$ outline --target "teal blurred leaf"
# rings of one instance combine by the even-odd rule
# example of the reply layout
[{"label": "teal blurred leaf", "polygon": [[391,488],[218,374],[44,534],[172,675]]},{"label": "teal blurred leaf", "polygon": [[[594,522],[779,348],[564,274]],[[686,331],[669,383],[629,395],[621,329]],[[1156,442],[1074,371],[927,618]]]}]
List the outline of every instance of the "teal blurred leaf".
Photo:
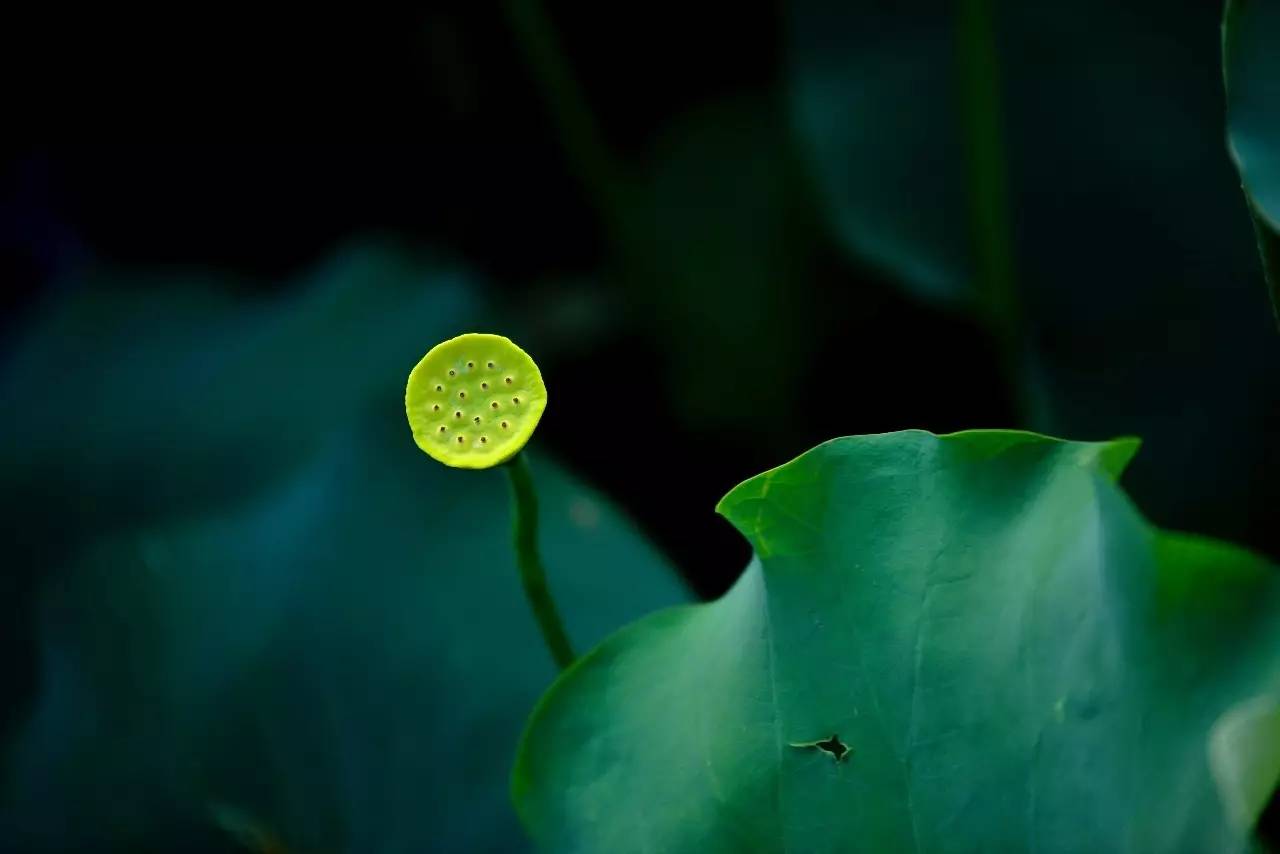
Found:
[{"label": "teal blurred leaf", "polygon": [[1228,141],[1254,221],[1266,279],[1269,284],[1275,309],[1280,318],[1280,112],[1280,57],[1275,50],[1280,42],[1280,7],[1275,3],[1256,0],[1228,0],[1222,26],[1224,79],[1226,88]]},{"label": "teal blurred leaf", "polygon": [[[1029,294],[1069,282],[1086,288],[1093,278],[1125,282],[1133,272],[1146,279],[1191,261],[1196,272],[1214,271],[1203,258],[1239,260],[1238,218],[1219,223],[1205,211],[1229,210],[1223,158],[1216,156],[1218,103],[1211,81],[1198,78],[1200,59],[1215,48],[1211,9],[1174,7],[1148,0],[1122,8],[1099,0],[1067,5],[1036,0],[1024,4],[994,3],[995,75],[986,82],[1000,90],[1021,264]],[[979,271],[971,249],[966,179],[965,98],[961,40],[975,38],[968,19],[949,5],[900,12],[867,0],[835,5],[815,0],[793,0],[788,4],[791,103],[797,134],[845,245],[856,258],[875,260],[915,292],[946,301],[966,301]]]},{"label": "teal blurred leaf", "polygon": [[372,402],[402,395],[406,360],[412,365],[430,342],[453,334],[480,314],[471,283],[453,266],[379,244],[355,244],[275,292],[243,293],[255,284],[197,271],[145,272],[92,271],[72,284],[72,298],[54,300],[41,308],[0,376],[0,450],[4,454],[3,485],[24,497],[14,508],[30,520],[56,519],[59,531],[139,521],[247,494],[305,460],[322,445],[330,432],[361,416]]},{"label": "teal blurred leaf", "polygon": [[[719,601],[656,613],[614,635],[563,675],[540,701],[523,739],[512,786],[522,819],[545,850],[604,851],[1227,851],[1248,849],[1247,828],[1234,823],[1210,770],[1210,733],[1238,702],[1280,688],[1280,574],[1262,559],[1225,543],[1156,530],[1141,517],[1114,482],[1136,449],[1136,442],[1071,443],[1026,433],[979,431],[944,436],[910,432],[833,440],[732,490],[718,508],[751,542],[757,555],[735,587]],[[1276,779],[1280,758],[1271,750],[1257,754],[1253,779]]]},{"label": "teal blurred leaf", "polygon": [[953,23],[948,16],[922,14],[919,9],[872,2],[836,4],[810,0],[790,3],[791,101],[794,123],[813,170],[821,198],[839,240],[856,257],[880,267],[920,296],[945,302],[966,302],[972,273],[971,250],[962,217],[966,209],[961,122],[954,85],[955,59]]},{"label": "teal blurred leaf", "polygon": [[[509,802],[507,779],[521,723],[555,671],[522,597],[511,550],[507,486],[500,472],[462,472],[441,467],[416,450],[403,418],[406,373],[432,343],[484,322],[473,282],[445,265],[381,247],[352,249],[282,295],[265,298],[189,291],[119,293],[107,288],[75,293],[32,333],[6,379],[6,388],[25,390],[30,421],[6,427],[25,443],[6,445],[5,476],[41,486],[35,508],[5,507],[30,519],[67,500],[77,477],[86,495],[58,548],[29,548],[24,569],[38,574],[39,695],[9,748],[0,835],[18,850],[199,850],[191,835],[204,826],[223,845],[209,810],[245,815],[293,852],[512,851],[526,847]],[[550,581],[575,642],[587,647],[627,620],[688,597],[671,569],[607,503],[546,459],[534,458]],[[90,450],[77,447],[85,424],[101,428]]]}]

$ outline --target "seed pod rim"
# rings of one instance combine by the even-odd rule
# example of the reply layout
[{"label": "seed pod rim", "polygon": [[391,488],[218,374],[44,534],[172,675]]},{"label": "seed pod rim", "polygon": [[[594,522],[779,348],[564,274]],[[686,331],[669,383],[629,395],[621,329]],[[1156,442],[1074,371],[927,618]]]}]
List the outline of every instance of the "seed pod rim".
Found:
[{"label": "seed pod rim", "polygon": [[[418,362],[409,374],[405,394],[406,413],[416,445],[434,459],[453,468],[486,469],[505,463],[526,446],[545,409],[548,394],[540,370],[530,355],[507,337],[491,333],[468,332],[435,344]],[[459,351],[473,348],[476,359],[460,360]],[[462,435],[464,448],[454,450],[451,438]],[[486,452],[480,445],[481,439],[493,449]],[[487,388],[480,388],[481,381],[490,383]],[[498,363],[489,368],[490,357]],[[509,429],[509,434],[494,432]]]}]

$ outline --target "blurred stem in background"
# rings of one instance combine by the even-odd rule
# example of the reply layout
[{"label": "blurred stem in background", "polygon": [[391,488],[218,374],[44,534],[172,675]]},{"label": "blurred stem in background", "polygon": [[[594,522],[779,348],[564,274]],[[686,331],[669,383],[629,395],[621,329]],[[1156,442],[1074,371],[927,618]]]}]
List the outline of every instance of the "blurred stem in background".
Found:
[{"label": "blurred stem in background", "polygon": [[565,57],[554,28],[539,0],[508,0],[505,5],[508,19],[552,116],[571,163],[578,168],[586,190],[604,224],[617,257],[626,258],[631,244],[626,220],[630,191],[622,166],[608,146]]},{"label": "blurred stem in background", "polygon": [[1015,279],[1008,182],[1000,91],[1001,83],[991,0],[959,0],[957,11],[957,43],[960,106],[964,132],[967,193],[975,269],[974,291],[978,310],[999,345],[1008,380],[1015,391],[1021,387],[1022,312]]},{"label": "blurred stem in background", "polygon": [[575,655],[546,581],[546,573],[538,550],[538,510],[536,492],[527,462],[522,451],[503,466],[509,477],[512,490],[514,521],[513,529],[514,543],[521,580],[525,593],[547,646],[558,667],[563,669],[573,662]]}]

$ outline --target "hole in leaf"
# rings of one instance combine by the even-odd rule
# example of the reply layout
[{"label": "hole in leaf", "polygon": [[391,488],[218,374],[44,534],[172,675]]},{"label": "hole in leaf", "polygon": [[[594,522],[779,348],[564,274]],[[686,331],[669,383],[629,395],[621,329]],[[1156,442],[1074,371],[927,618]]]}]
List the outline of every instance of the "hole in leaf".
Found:
[{"label": "hole in leaf", "polygon": [[792,747],[804,749],[814,748],[828,754],[837,762],[842,761],[852,752],[848,745],[841,740],[838,735],[832,734],[829,738],[813,742],[791,743]]},{"label": "hole in leaf", "polygon": [[849,753],[849,749],[847,745],[839,739],[837,735],[833,734],[830,738],[824,741],[817,742],[814,746],[823,751],[830,754],[838,761],[842,759]]}]

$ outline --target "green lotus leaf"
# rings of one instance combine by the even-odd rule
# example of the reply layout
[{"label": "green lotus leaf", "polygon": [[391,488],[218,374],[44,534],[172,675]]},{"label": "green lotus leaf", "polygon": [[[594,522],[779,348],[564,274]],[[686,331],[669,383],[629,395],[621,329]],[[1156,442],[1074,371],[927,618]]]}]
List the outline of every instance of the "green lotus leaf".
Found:
[{"label": "green lotus leaf", "polygon": [[[526,729],[513,778],[513,796],[526,827],[546,851],[784,851],[1232,851],[1249,846],[1249,815],[1210,769],[1210,741],[1230,756],[1215,767],[1241,766],[1250,741],[1210,736],[1220,719],[1240,703],[1280,688],[1280,576],[1264,559],[1220,542],[1156,530],[1143,519],[1114,482],[1138,446],[1134,440],[1077,444],[1019,432],[979,431],[940,436],[916,431],[833,440],[732,490],[718,509],[754,546],[756,557],[730,592],[714,603],[659,612],[623,630],[578,661],[544,696]],[[1280,756],[1255,756],[1248,780],[1274,780]]]},{"label": "green lotus leaf", "polygon": [[1214,726],[1210,742],[1210,761],[1212,770],[1230,818],[1240,825],[1249,826],[1257,822],[1271,800],[1280,781],[1280,698],[1274,695],[1263,695],[1240,703],[1222,716]]}]

